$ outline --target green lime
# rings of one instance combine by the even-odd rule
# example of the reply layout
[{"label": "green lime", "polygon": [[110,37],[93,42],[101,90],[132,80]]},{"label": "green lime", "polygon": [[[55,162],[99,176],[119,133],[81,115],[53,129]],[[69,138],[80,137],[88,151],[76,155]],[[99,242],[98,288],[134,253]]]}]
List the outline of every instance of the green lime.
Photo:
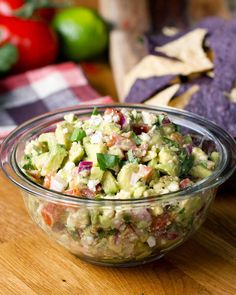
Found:
[{"label": "green lime", "polygon": [[107,48],[108,40],[108,28],[106,24],[98,14],[94,11],[90,9],[82,7],[73,7],[71,8],[66,8],[59,11],[55,16],[52,23],[54,28],[58,35],[61,42],[61,48],[62,54],[66,57],[71,60],[78,61],[83,60],[90,59],[97,56],[103,52]]}]

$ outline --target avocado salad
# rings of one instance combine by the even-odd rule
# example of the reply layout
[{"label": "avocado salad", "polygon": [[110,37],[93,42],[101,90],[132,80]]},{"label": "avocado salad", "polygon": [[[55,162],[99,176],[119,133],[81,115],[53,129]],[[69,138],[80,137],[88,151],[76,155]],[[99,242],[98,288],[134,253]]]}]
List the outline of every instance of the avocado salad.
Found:
[{"label": "avocado salad", "polygon": [[47,202],[29,195],[26,201],[31,215],[44,230],[55,236],[57,240],[77,255],[122,262],[133,259],[143,259],[152,255],[155,251],[173,246],[183,240],[190,232],[193,226],[198,227],[213,196],[213,192],[201,193],[193,198],[184,198],[172,201],[163,201],[161,195],[182,190],[209,176],[215,169],[219,157],[216,151],[206,153],[200,146],[196,146],[191,134],[182,134],[179,127],[164,113],[155,114],[150,112],[115,108],[107,108],[103,114],[95,107],[90,116],[82,119],[73,114],[66,115],[63,121],[59,122],[53,132],[43,133],[33,140],[26,144],[22,161],[21,168],[24,174],[33,181],[47,189],[76,197],[100,200],[112,199],[116,201],[124,199],[128,200],[160,196],[160,201],[132,207],[128,205],[100,206],[89,207],[68,205],[59,203]]}]

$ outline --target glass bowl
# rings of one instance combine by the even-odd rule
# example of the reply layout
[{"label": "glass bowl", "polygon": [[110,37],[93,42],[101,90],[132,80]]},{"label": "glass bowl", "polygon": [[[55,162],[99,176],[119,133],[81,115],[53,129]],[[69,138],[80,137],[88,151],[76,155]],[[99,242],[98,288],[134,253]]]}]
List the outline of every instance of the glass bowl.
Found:
[{"label": "glass bowl", "polygon": [[85,106],[68,108],[45,114],[27,122],[16,129],[6,138],[1,147],[1,166],[6,176],[19,187],[30,215],[36,224],[51,238],[80,258],[90,262],[102,265],[121,266],[129,266],[141,264],[158,259],[171,250],[181,244],[200,227],[206,217],[219,185],[226,181],[231,175],[236,165],[236,145],[232,137],[219,127],[209,121],[191,113],[171,108],[160,108],[150,106],[126,104],[100,105],[96,107],[102,112],[108,107],[116,107],[155,113],[166,112],[173,122],[179,125],[183,132],[191,133],[197,144],[207,151],[214,147],[219,153],[220,157],[215,171],[207,178],[186,189],[172,193],[140,199],[96,200],[71,196],[46,189],[33,182],[24,175],[19,167],[25,145],[28,141],[36,138],[39,134],[54,130],[57,123],[63,120],[63,116],[72,112],[81,118],[85,118],[91,114],[93,106]]}]

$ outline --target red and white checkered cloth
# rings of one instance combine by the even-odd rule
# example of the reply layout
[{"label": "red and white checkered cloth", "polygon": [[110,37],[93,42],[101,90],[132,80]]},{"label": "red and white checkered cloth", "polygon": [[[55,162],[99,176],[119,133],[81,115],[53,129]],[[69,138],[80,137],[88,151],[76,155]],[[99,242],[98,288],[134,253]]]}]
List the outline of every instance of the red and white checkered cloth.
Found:
[{"label": "red and white checkered cloth", "polygon": [[0,141],[12,130],[18,125],[29,119],[39,115],[43,113],[61,108],[82,104],[102,104],[111,103],[113,100],[109,97],[101,97],[89,84],[80,66],[70,62],[54,65],[52,65],[39,69],[34,70],[21,74],[9,77],[0,81]]}]

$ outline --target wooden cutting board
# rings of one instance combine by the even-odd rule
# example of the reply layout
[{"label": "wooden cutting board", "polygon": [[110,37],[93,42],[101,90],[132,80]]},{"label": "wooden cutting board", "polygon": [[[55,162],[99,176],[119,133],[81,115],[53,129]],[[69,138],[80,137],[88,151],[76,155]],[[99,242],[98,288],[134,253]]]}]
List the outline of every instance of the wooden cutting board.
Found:
[{"label": "wooden cutting board", "polygon": [[123,102],[125,97],[124,94],[124,82],[125,76],[141,59],[143,57],[148,53],[143,43],[140,41],[139,34],[135,33],[132,33],[128,31],[120,30],[113,30],[110,35],[110,62],[117,90],[119,100]]}]

